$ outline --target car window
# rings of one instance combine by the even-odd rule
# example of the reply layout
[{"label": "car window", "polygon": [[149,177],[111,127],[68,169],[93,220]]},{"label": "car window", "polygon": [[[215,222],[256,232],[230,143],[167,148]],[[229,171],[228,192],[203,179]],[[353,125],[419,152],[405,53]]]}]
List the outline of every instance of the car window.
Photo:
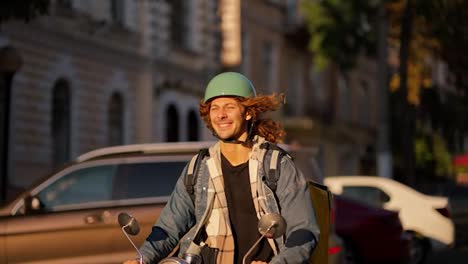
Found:
[{"label": "car window", "polygon": [[77,204],[100,201],[107,201],[112,199],[112,184],[115,172],[117,167],[114,165],[103,165],[94,167],[86,168],[74,171],[73,172],[62,177],[40,192],[38,195],[43,207],[47,211],[53,211],[55,207],[59,206]]},{"label": "car window", "polygon": [[177,181],[187,162],[185,161],[177,161],[159,162],[127,163],[119,163],[107,165],[102,165],[80,169],[65,175],[39,192],[37,196],[41,202],[42,210],[47,211],[55,211],[69,209],[87,203],[110,202],[114,200],[120,200],[155,197],[169,196],[173,190]]},{"label": "car window", "polygon": [[115,182],[113,199],[129,199],[162,196],[169,196],[175,187],[176,182],[183,170],[187,162],[169,162],[145,163],[125,164],[119,165]]},{"label": "car window", "polygon": [[377,188],[365,186],[344,186],[342,195],[349,198],[362,202],[373,207],[382,208],[384,203],[388,202],[391,198],[381,190]]}]

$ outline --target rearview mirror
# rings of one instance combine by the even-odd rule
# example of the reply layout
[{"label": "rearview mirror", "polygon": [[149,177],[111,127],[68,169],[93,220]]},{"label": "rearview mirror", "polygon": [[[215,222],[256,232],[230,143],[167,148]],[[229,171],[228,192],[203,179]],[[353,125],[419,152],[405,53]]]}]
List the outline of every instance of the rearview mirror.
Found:
[{"label": "rearview mirror", "polygon": [[134,236],[138,234],[140,230],[139,224],[135,218],[127,213],[123,212],[118,215],[118,221],[120,226],[126,233]]},{"label": "rearview mirror", "polygon": [[43,209],[43,205],[39,198],[37,196],[29,195],[23,199],[24,207],[24,214],[28,214],[39,213]]},{"label": "rearview mirror", "polygon": [[140,230],[139,225],[136,219],[132,216],[127,213],[123,212],[118,215],[118,222],[124,234],[137,252],[139,256],[139,264],[143,264],[143,257],[139,249],[138,248],[131,239],[130,240],[129,234],[134,236],[138,234]]},{"label": "rearview mirror", "polygon": [[281,236],[285,233],[286,227],[286,223],[284,219],[281,215],[274,213],[270,213],[262,216],[258,224],[258,229],[260,233],[262,236],[273,239]]},{"label": "rearview mirror", "polygon": [[284,219],[280,214],[274,213],[269,213],[262,216],[259,221],[258,226],[258,231],[260,232],[261,236],[243,257],[242,263],[245,264],[248,256],[250,255],[253,250],[263,238],[275,239],[285,234],[286,228],[286,223]]}]

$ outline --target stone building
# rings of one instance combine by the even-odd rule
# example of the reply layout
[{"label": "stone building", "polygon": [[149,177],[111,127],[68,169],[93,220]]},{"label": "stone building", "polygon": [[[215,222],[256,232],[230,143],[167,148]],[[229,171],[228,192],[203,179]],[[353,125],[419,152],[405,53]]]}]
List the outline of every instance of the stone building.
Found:
[{"label": "stone building", "polygon": [[49,14],[28,23],[13,21],[3,24],[0,33],[0,45],[15,48],[21,56],[23,64],[14,77],[11,87],[11,104],[7,186],[10,191],[23,188],[82,153],[96,148],[120,144],[166,141],[201,140],[211,137],[198,118],[198,104],[205,84],[212,75],[220,71],[219,54],[219,36],[217,6],[216,0],[170,1],[156,0],[112,1],[55,0],[51,2]]}]

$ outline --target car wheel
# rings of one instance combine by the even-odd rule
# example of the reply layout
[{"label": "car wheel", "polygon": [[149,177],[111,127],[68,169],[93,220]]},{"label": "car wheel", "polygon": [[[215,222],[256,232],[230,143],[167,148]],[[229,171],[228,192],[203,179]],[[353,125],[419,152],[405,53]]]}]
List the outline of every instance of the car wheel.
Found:
[{"label": "car wheel", "polygon": [[344,264],[356,264],[361,263],[359,256],[359,255],[356,249],[352,244],[351,242],[347,241],[345,241],[344,244]]},{"label": "car wheel", "polygon": [[424,239],[416,234],[409,234],[411,235],[410,248],[410,264],[420,264],[424,263],[427,251],[427,247]]}]

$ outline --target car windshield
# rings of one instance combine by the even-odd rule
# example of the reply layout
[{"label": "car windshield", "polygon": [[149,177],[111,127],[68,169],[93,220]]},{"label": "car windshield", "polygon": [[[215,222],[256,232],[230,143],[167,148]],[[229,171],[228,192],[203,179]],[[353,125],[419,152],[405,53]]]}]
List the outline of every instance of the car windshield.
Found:
[{"label": "car windshield", "polygon": [[382,208],[384,204],[390,200],[390,197],[382,191],[378,189],[373,187],[363,186],[344,186],[342,195],[349,198],[362,202],[370,206],[377,208]]}]

